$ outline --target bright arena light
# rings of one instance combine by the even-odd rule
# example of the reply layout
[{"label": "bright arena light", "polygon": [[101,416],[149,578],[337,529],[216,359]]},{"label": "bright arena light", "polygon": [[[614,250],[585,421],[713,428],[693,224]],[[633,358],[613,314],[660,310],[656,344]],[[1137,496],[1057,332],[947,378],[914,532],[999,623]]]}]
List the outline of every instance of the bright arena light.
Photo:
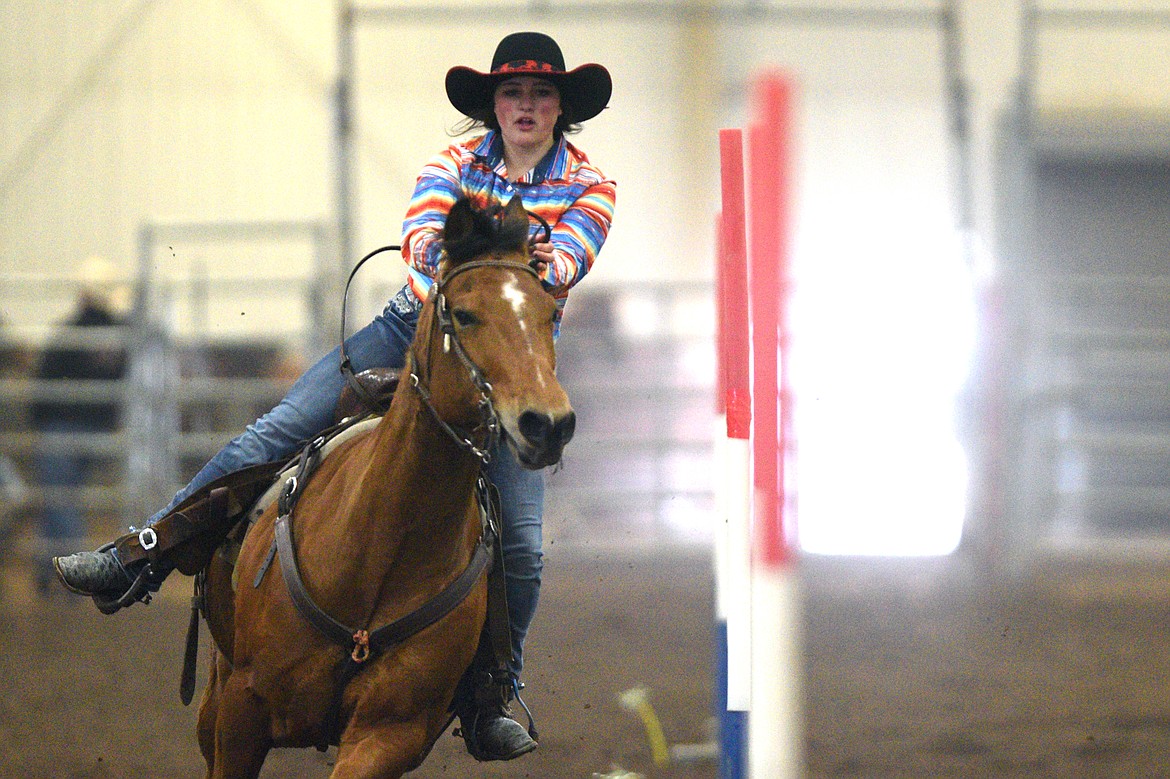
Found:
[{"label": "bright arena light", "polygon": [[[945,555],[958,548],[967,504],[968,466],[956,432],[956,402],[969,368],[974,340],[974,305],[971,281],[955,239],[923,237],[921,232],[896,234],[877,223],[858,227],[829,246],[818,245],[815,251],[797,252],[792,307],[792,377],[797,457],[794,467],[800,544],[806,552],[845,555]],[[819,236],[835,234],[815,229]]]}]

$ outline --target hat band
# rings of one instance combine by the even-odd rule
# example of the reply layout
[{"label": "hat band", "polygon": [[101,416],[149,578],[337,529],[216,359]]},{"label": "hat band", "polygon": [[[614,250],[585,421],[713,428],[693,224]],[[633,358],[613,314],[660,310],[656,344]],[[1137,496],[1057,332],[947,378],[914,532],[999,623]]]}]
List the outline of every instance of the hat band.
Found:
[{"label": "hat band", "polygon": [[533,72],[556,73],[564,73],[563,69],[559,69],[548,63],[535,60],[515,60],[501,65],[491,72],[500,74],[505,73],[529,73]]}]

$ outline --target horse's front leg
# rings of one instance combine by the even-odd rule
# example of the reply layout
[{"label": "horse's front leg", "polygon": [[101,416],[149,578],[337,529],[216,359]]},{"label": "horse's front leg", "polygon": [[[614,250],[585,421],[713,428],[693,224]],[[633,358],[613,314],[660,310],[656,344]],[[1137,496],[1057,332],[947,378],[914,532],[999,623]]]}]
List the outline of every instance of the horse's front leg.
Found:
[{"label": "horse's front leg", "polygon": [[221,681],[217,697],[210,779],[257,779],[272,743],[267,712],[262,703],[243,681],[238,668],[227,679]]},{"label": "horse's front leg", "polygon": [[213,646],[210,652],[209,671],[209,677],[199,707],[197,721],[197,737],[201,753],[206,761],[208,770],[207,775],[209,779],[214,771],[214,747],[215,723],[218,707],[218,696],[217,653]]},{"label": "horse's front leg", "polygon": [[349,740],[352,736],[343,737],[338,753],[336,765],[329,779],[396,779],[418,766],[429,751],[432,741],[425,716],[405,723],[392,723],[365,730],[360,738]]},{"label": "horse's front leg", "polygon": [[215,738],[216,724],[222,687],[231,674],[231,667],[212,642],[208,655],[209,677],[199,706],[197,722],[197,734],[200,750],[208,766],[208,778],[212,777],[214,772]]}]

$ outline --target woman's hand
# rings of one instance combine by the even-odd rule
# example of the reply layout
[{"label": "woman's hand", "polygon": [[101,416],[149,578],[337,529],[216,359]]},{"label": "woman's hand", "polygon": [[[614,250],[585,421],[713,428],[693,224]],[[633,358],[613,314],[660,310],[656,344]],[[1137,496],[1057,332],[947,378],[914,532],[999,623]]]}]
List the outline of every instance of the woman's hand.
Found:
[{"label": "woman's hand", "polygon": [[536,242],[531,245],[531,258],[534,264],[535,270],[542,276],[546,272],[548,265],[552,260],[553,256],[553,244],[550,242]]}]

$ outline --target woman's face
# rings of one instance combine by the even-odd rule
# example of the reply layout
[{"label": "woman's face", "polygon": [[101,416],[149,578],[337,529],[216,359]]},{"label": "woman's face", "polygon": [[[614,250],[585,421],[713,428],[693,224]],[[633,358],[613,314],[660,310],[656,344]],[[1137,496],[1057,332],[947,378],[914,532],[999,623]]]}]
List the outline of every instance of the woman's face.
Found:
[{"label": "woman's face", "polygon": [[496,88],[494,95],[494,112],[500,127],[505,146],[517,150],[535,150],[551,145],[556,123],[561,113],[560,95],[556,87],[549,82],[533,76],[519,76],[502,81]]}]

